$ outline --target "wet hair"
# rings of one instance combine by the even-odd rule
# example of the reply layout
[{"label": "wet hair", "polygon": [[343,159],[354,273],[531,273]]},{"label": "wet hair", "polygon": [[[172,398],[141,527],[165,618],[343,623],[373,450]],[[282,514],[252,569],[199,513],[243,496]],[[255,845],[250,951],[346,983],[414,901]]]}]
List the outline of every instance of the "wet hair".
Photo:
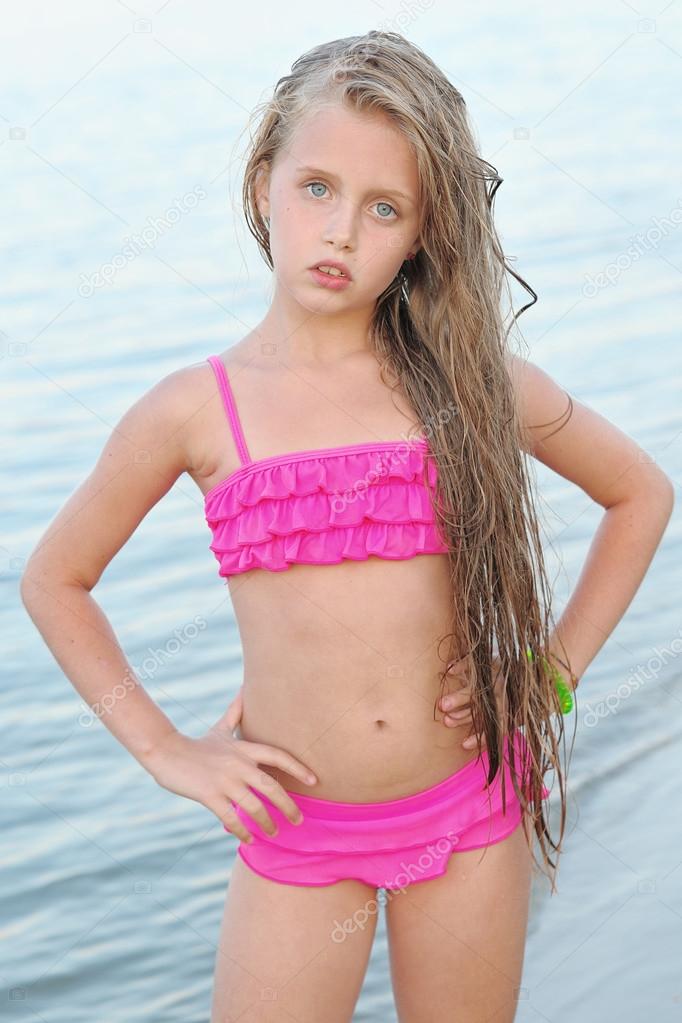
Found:
[{"label": "wet hair", "polygon": [[[265,261],[273,269],[268,226],[257,205],[259,171],[271,169],[277,153],[289,146],[300,123],[313,112],[330,104],[389,118],[411,146],[419,170],[420,246],[415,258],[407,259],[376,302],[369,339],[380,364],[383,383],[402,389],[424,428],[439,475],[433,498],[436,522],[448,547],[452,593],[450,630],[439,643],[444,665],[433,715],[449,682],[448,665],[456,661],[469,676],[473,725],[477,734],[485,734],[489,760],[488,783],[501,773],[503,806],[507,805],[502,765],[503,737],[520,729],[528,746],[528,761],[524,767],[509,746],[513,789],[522,805],[525,838],[532,847],[531,825],[539,841],[543,867],[554,891],[566,819],[566,794],[559,753],[564,726],[558,695],[539,655],[548,653],[555,622],[533,489],[533,467],[514,392],[510,335],[521,314],[538,300],[535,291],[507,264],[493,221],[493,198],[502,181],[495,167],[480,156],[463,96],[424,52],[397,32],[373,31],[316,45],[295,60],[290,73],[278,79],[272,95],[254,108],[242,188],[243,215]],[[560,796],[560,833],[556,843],[550,832],[541,793],[547,770],[555,770]],[[501,296],[511,298],[507,271],[533,298],[513,315],[505,330]],[[561,429],[573,411],[571,396],[552,422],[533,426]],[[499,705],[492,685],[499,665]]]}]

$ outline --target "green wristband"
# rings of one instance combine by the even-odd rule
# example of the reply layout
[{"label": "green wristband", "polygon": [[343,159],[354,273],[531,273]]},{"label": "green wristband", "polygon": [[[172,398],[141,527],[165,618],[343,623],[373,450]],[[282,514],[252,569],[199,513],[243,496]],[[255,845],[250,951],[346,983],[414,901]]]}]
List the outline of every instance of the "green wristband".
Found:
[{"label": "green wristband", "polygon": [[[564,677],[555,666],[551,665],[543,655],[542,660],[546,669],[551,673],[558,693],[562,714],[568,714],[573,708],[573,699],[571,691]],[[529,660],[533,661],[535,658],[530,648],[527,648],[526,653]]]}]

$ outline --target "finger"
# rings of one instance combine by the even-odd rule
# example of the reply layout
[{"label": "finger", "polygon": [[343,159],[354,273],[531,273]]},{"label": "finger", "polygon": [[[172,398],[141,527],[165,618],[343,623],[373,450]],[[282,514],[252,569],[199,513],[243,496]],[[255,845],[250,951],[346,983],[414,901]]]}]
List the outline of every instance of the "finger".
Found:
[{"label": "finger", "polygon": [[[234,795],[227,797],[246,814],[255,821],[266,834],[273,836],[279,832],[276,824],[268,812],[264,804],[250,788],[245,788]],[[248,781],[248,784],[262,791],[261,786],[268,788],[259,778],[254,781]],[[279,784],[264,772],[260,772],[262,776],[268,778],[275,784]],[[262,793],[274,803],[269,791]]]},{"label": "finger", "polygon": [[[259,771],[254,777],[248,780],[249,785],[262,793],[267,799],[272,804],[293,824],[299,826],[303,821],[303,815],[298,805],[280,782],[265,771]],[[245,806],[246,812],[252,813]],[[273,833],[277,833],[276,825]],[[256,816],[257,821],[261,818]]]},{"label": "finger", "polygon": [[242,841],[250,844],[253,839],[252,835],[244,825],[230,804],[229,797],[227,803],[222,800],[209,804],[209,807],[222,823],[225,830],[233,834]]},{"label": "finger", "polygon": [[246,748],[247,754],[256,759],[258,763],[265,763],[278,768],[307,784],[316,784],[318,780],[313,771],[286,751],[280,748],[261,743],[249,742]]},{"label": "finger", "polygon": [[473,724],[471,713],[468,711],[464,711],[451,714],[446,714],[444,717],[444,721],[448,727],[455,727],[463,725],[469,725]]},{"label": "finger", "polygon": [[226,710],[216,723],[215,727],[232,735],[242,717],[243,711],[242,689],[240,688],[238,692]]},{"label": "finger", "polygon": [[452,675],[463,674],[469,669],[470,665],[469,660],[466,655],[460,658],[449,662],[446,668],[446,674]]},{"label": "finger", "polygon": [[447,694],[440,699],[440,705],[443,710],[448,710],[462,707],[470,702],[471,696],[471,691],[469,687],[464,687],[456,692]]},{"label": "finger", "polygon": [[248,783],[261,791],[274,806],[294,825],[300,825],[303,821],[303,815],[298,805],[280,782],[265,771],[259,771],[258,776]]},{"label": "finger", "polygon": [[[317,778],[310,770],[292,756],[279,748],[252,742],[242,743],[242,751],[256,764],[267,764],[277,767],[309,784],[317,784]],[[299,825],[304,821],[299,807],[286,790],[274,777],[265,771],[259,770],[245,778],[247,784],[260,791],[295,825]],[[258,807],[263,807],[258,800],[255,805],[256,820],[260,820]],[[245,806],[244,810],[253,816],[252,810]]]}]

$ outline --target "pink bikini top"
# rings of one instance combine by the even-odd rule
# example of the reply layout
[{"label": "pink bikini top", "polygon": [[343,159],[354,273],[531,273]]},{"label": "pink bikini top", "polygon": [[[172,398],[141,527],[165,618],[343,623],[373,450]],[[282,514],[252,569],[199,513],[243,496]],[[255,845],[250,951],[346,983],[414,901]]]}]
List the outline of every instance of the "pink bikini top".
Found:
[{"label": "pink bikini top", "polygon": [[248,452],[225,366],[218,355],[207,357],[214,371],[242,465],[204,494],[205,517],[214,537],[210,546],[219,564],[219,575],[227,577],[259,568],[274,571],[287,570],[291,564],[336,564],[345,559],[364,560],[373,555],[380,558],[399,560],[426,553],[447,553],[448,547],[438,533],[428,488],[436,486],[436,462],[426,458],[429,449],[426,440],[368,442],[332,448],[294,452],[252,460]]}]

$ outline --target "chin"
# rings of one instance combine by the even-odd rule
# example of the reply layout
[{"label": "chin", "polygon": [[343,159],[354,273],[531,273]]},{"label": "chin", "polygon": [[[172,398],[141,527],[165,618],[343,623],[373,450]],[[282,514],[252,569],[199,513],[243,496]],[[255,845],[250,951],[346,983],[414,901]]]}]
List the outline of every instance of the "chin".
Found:
[{"label": "chin", "polygon": [[340,308],[348,308],[348,296],[347,291],[335,291],[318,287],[312,282],[307,286],[301,286],[300,280],[295,282],[286,280],[282,281],[278,277],[278,285],[282,288],[282,293],[286,299],[294,301],[300,306],[310,312],[322,314],[331,313]]}]

